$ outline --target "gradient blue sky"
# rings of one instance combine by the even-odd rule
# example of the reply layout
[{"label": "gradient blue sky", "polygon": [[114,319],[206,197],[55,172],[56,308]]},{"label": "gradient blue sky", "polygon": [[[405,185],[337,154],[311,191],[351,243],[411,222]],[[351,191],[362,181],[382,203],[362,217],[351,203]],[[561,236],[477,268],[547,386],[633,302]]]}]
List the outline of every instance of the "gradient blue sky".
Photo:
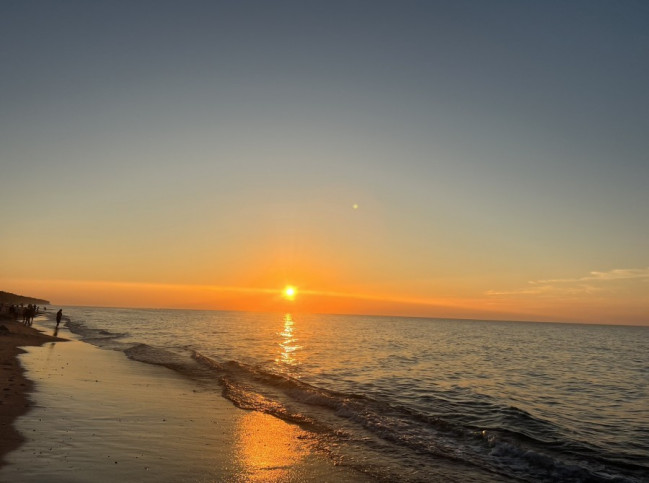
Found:
[{"label": "gradient blue sky", "polygon": [[[422,315],[649,324],[649,4],[643,1],[451,1],[239,1],[235,2],[167,1],[3,1],[0,5],[0,153],[3,213],[0,252],[2,288],[69,304],[132,305],[139,300],[98,288],[86,298],[81,287],[104,283],[165,287],[163,299],[149,298],[143,305],[230,308],[227,296],[185,298],[191,287],[265,292],[292,282],[303,291],[304,309]],[[168,287],[183,287],[176,300]]]}]

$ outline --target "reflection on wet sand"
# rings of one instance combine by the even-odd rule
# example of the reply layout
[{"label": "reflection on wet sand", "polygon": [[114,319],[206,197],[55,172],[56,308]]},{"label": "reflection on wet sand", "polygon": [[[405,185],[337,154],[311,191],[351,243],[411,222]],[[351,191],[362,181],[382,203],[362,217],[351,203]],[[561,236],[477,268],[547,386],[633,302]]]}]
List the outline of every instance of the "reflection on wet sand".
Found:
[{"label": "reflection on wet sand", "polygon": [[308,433],[297,426],[288,424],[281,420],[260,412],[249,412],[239,420],[236,432],[236,457],[243,470],[245,481],[258,481],[271,482],[292,480],[298,470],[296,466],[314,450],[314,442]]}]

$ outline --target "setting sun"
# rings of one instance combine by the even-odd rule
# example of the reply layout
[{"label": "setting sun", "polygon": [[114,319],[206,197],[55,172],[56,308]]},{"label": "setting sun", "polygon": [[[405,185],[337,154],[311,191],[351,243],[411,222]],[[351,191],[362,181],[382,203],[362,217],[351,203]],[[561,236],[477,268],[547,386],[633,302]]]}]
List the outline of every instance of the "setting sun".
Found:
[{"label": "setting sun", "polygon": [[294,300],[296,294],[296,290],[295,287],[290,286],[286,286],[283,292],[285,298],[289,300]]}]

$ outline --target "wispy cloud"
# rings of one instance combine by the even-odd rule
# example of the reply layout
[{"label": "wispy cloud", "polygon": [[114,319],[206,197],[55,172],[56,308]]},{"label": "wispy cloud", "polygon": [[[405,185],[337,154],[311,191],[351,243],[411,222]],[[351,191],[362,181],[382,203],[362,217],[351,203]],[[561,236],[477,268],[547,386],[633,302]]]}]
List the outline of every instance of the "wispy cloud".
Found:
[{"label": "wispy cloud", "polygon": [[649,267],[645,268],[617,269],[606,271],[592,271],[587,275],[582,277],[572,278],[545,279],[529,281],[527,286],[519,289],[507,290],[490,290],[485,293],[489,296],[520,295],[568,295],[591,294],[607,290],[607,286],[610,282],[635,280],[644,282],[649,281]]},{"label": "wispy cloud", "polygon": [[569,283],[588,282],[588,281],[603,282],[618,280],[639,279],[649,279],[649,267],[645,268],[635,269],[615,269],[605,272],[595,271],[591,271],[588,276],[577,278],[555,279],[532,281],[528,282],[531,284]]}]

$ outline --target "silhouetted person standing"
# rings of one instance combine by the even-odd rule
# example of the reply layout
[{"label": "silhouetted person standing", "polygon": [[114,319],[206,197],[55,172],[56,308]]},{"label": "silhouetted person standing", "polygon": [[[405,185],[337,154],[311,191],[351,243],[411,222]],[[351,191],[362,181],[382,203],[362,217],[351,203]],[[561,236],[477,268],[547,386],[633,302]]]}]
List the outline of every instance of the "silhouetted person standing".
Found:
[{"label": "silhouetted person standing", "polygon": [[56,315],[56,326],[58,327],[60,323],[62,316],[62,309],[59,309],[59,310]]}]

